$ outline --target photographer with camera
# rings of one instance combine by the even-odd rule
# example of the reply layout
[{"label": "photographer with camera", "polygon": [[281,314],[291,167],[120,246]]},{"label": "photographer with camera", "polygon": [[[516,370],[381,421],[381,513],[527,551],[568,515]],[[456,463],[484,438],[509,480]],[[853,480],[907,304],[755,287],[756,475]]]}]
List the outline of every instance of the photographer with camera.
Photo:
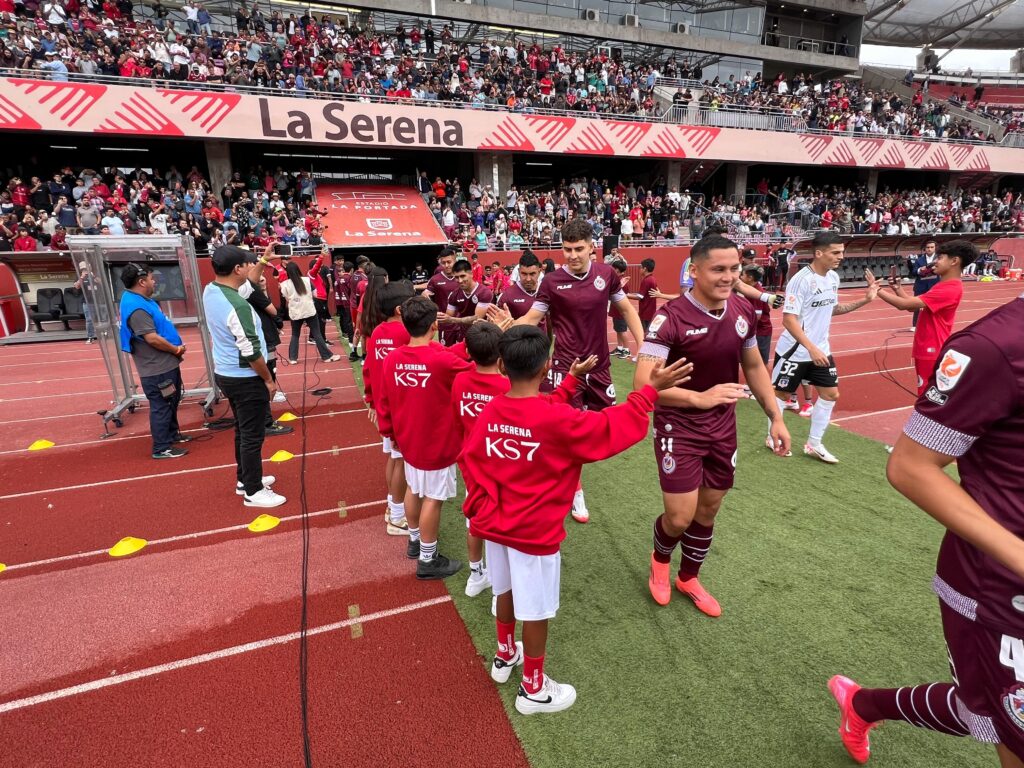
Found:
[{"label": "photographer with camera", "polygon": [[173,324],[163,313],[159,305],[152,297],[156,290],[156,280],[152,266],[129,263],[122,269],[120,278],[126,289],[120,298],[120,344],[122,350],[132,355],[145,394],[150,406],[150,425],[153,442],[152,459],[179,458],[187,454],[187,450],[177,447],[176,443],[190,442],[193,438],[181,435],[176,413],[182,396],[182,380],[179,367],[187,349]]}]

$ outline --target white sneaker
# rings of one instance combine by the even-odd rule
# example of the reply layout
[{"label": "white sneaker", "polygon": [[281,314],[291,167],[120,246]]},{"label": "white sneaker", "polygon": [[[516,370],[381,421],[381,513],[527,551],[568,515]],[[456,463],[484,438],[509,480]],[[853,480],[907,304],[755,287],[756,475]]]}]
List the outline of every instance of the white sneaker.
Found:
[{"label": "white sneaker", "polygon": [[799,403],[795,400],[787,400],[783,407],[784,410],[799,411],[800,407]]},{"label": "white sneaker", "polygon": [[565,684],[559,684],[546,675],[541,688],[536,694],[528,694],[522,685],[520,685],[515,704],[517,711],[522,714],[527,715],[538,713],[552,713],[562,711],[572,706],[576,699],[576,691],[573,686]]},{"label": "white sneaker", "polygon": [[[262,487],[269,490],[276,480],[275,476],[263,476],[261,480]],[[243,496],[245,495],[244,487],[241,482],[236,482],[236,495]]]},{"label": "white sneaker", "polygon": [[516,641],[516,651],[514,657],[509,660],[502,659],[496,655],[493,660],[490,675],[493,680],[498,683],[504,683],[508,681],[514,668],[523,665],[523,646],[521,641]]},{"label": "white sneaker", "polygon": [[486,570],[475,571],[471,570],[465,589],[465,594],[469,597],[475,597],[491,586],[489,574]]},{"label": "white sneaker", "polygon": [[392,521],[389,514],[386,513],[386,534],[392,536],[409,536],[409,528],[407,520],[404,516],[399,521]]},{"label": "white sneaker", "polygon": [[[765,440],[765,447],[770,451],[774,452],[775,448],[773,439],[769,434]],[[792,457],[792,450],[786,452],[785,457]]]},{"label": "white sneaker", "polygon": [[573,519],[580,523],[585,523],[589,522],[590,515],[586,505],[583,491],[581,489],[576,491],[573,501],[572,512],[571,512]]},{"label": "white sneaker", "polygon": [[885,445],[885,449],[888,454],[892,454],[894,450],[894,446],[890,445],[886,444],[888,445]]},{"label": "white sneaker", "polygon": [[818,458],[822,461],[829,464],[836,464],[840,461],[826,449],[822,444],[814,445],[810,443],[806,443],[803,450],[806,455],[810,455]]},{"label": "white sneaker", "polygon": [[272,402],[277,403],[283,403],[287,402],[287,398],[285,394],[279,388],[275,393]]},{"label": "white sneaker", "polygon": [[251,496],[247,495],[243,495],[243,502],[245,506],[268,508],[278,507],[286,502],[286,498],[276,493],[269,488],[264,488]]}]

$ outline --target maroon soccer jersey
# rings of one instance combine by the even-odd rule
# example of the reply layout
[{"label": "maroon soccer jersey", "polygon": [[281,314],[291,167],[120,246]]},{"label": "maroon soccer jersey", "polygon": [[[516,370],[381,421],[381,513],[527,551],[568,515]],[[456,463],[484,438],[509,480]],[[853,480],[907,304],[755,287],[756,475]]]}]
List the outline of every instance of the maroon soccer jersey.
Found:
[{"label": "maroon soccer jersey", "polygon": [[[497,303],[499,307],[506,308],[515,321],[526,315],[533,306],[538,294],[527,292],[519,282],[513,282],[502,293]],[[539,327],[546,332],[546,320],[541,322]]]},{"label": "maroon soccer jersey", "polygon": [[[485,310],[494,300],[492,291],[481,284],[477,284],[476,288],[467,295],[460,287],[449,294],[446,310],[453,311],[456,317],[465,318],[475,315],[477,308],[482,306]],[[465,338],[466,325],[445,325],[446,337],[445,345],[449,346]]]},{"label": "maroon soccer jersey", "polygon": [[[768,302],[759,301],[753,303],[757,317],[756,330],[756,336],[771,336],[773,331],[773,327],[770,314],[771,306]],[[763,293],[764,289],[763,285],[758,282],[754,287],[759,291]]]},{"label": "maroon soccer jersey", "polygon": [[[756,346],[755,330],[756,318],[752,305],[740,296],[730,296],[720,317],[710,312],[694,298],[691,291],[663,305],[655,315],[641,348],[641,354],[660,357],[670,364],[682,357],[694,365],[692,379],[685,385],[688,390],[703,391],[719,384],[739,382],[738,372],[743,348]],[[655,429],[672,431],[678,429],[699,434],[704,439],[730,439],[734,436],[735,406],[730,403],[705,410],[663,406],[655,406]]]},{"label": "maroon soccer jersey", "polygon": [[550,272],[541,283],[534,307],[549,315],[555,335],[553,363],[554,367],[570,365],[575,358],[582,360],[593,354],[599,358],[594,371],[601,371],[610,365],[606,312],[609,301],[620,301],[625,298],[618,273],[609,265],[592,261],[587,273],[582,276],[573,275],[566,267]]},{"label": "maroon soccer jersey", "polygon": [[641,280],[638,292],[640,296],[638,308],[639,319],[643,322],[649,322],[653,320],[657,310],[657,299],[649,295],[649,291],[658,289],[657,281],[653,275],[647,275]]},{"label": "maroon soccer jersey", "polygon": [[428,282],[426,290],[431,293],[430,297],[437,306],[440,312],[446,312],[449,300],[451,294],[458,289],[458,281],[453,277],[447,277],[440,271],[434,274]]},{"label": "maroon soccer jersey", "polygon": [[[1024,376],[1024,295],[993,311],[947,340],[935,371],[903,432],[923,446],[957,459],[961,485],[987,513],[1018,537],[1024,536]],[[934,586],[942,601],[965,617],[1020,638],[1024,627],[1024,582],[999,563],[951,532],[947,532],[940,549]]]}]

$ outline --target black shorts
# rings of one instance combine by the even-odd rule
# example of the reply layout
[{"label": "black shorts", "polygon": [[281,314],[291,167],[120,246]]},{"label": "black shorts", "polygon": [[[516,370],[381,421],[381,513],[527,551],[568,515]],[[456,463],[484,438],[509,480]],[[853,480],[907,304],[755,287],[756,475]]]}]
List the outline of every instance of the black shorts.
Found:
[{"label": "black shorts", "polygon": [[792,393],[796,392],[801,383],[807,383],[820,388],[836,388],[838,384],[838,375],[833,356],[829,356],[829,367],[817,366],[811,361],[795,362],[776,354],[772,375],[773,388],[777,391]]},{"label": "black shorts", "polygon": [[628,325],[625,319],[620,317],[612,317],[613,330],[617,333],[624,333],[628,331]]}]

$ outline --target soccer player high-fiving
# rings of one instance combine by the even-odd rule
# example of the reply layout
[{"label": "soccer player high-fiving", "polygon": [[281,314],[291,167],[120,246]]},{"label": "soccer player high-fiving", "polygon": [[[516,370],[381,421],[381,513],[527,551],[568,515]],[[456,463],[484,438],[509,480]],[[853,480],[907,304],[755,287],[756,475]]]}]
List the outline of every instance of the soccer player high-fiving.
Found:
[{"label": "soccer player high-fiving", "polygon": [[686,390],[678,387],[661,392],[654,412],[655,448],[665,512],[655,521],[649,587],[657,604],[667,605],[671,597],[669,570],[674,547],[681,544],[682,556],[676,585],[705,615],[720,616],[720,603],[703,588],[697,577],[711,544],[715,519],[726,493],[733,485],[737,454],[736,401],[746,396],[737,379],[741,366],[749,387],[771,421],[771,437],[779,454],[786,454],[791,442],[757,346],[755,309],[748,300],[732,292],[741,272],[738,246],[723,236],[704,237],[691,250],[692,289],[661,307],[652,320],[638,359],[633,388],[646,385],[657,366],[685,358],[695,366]]}]

